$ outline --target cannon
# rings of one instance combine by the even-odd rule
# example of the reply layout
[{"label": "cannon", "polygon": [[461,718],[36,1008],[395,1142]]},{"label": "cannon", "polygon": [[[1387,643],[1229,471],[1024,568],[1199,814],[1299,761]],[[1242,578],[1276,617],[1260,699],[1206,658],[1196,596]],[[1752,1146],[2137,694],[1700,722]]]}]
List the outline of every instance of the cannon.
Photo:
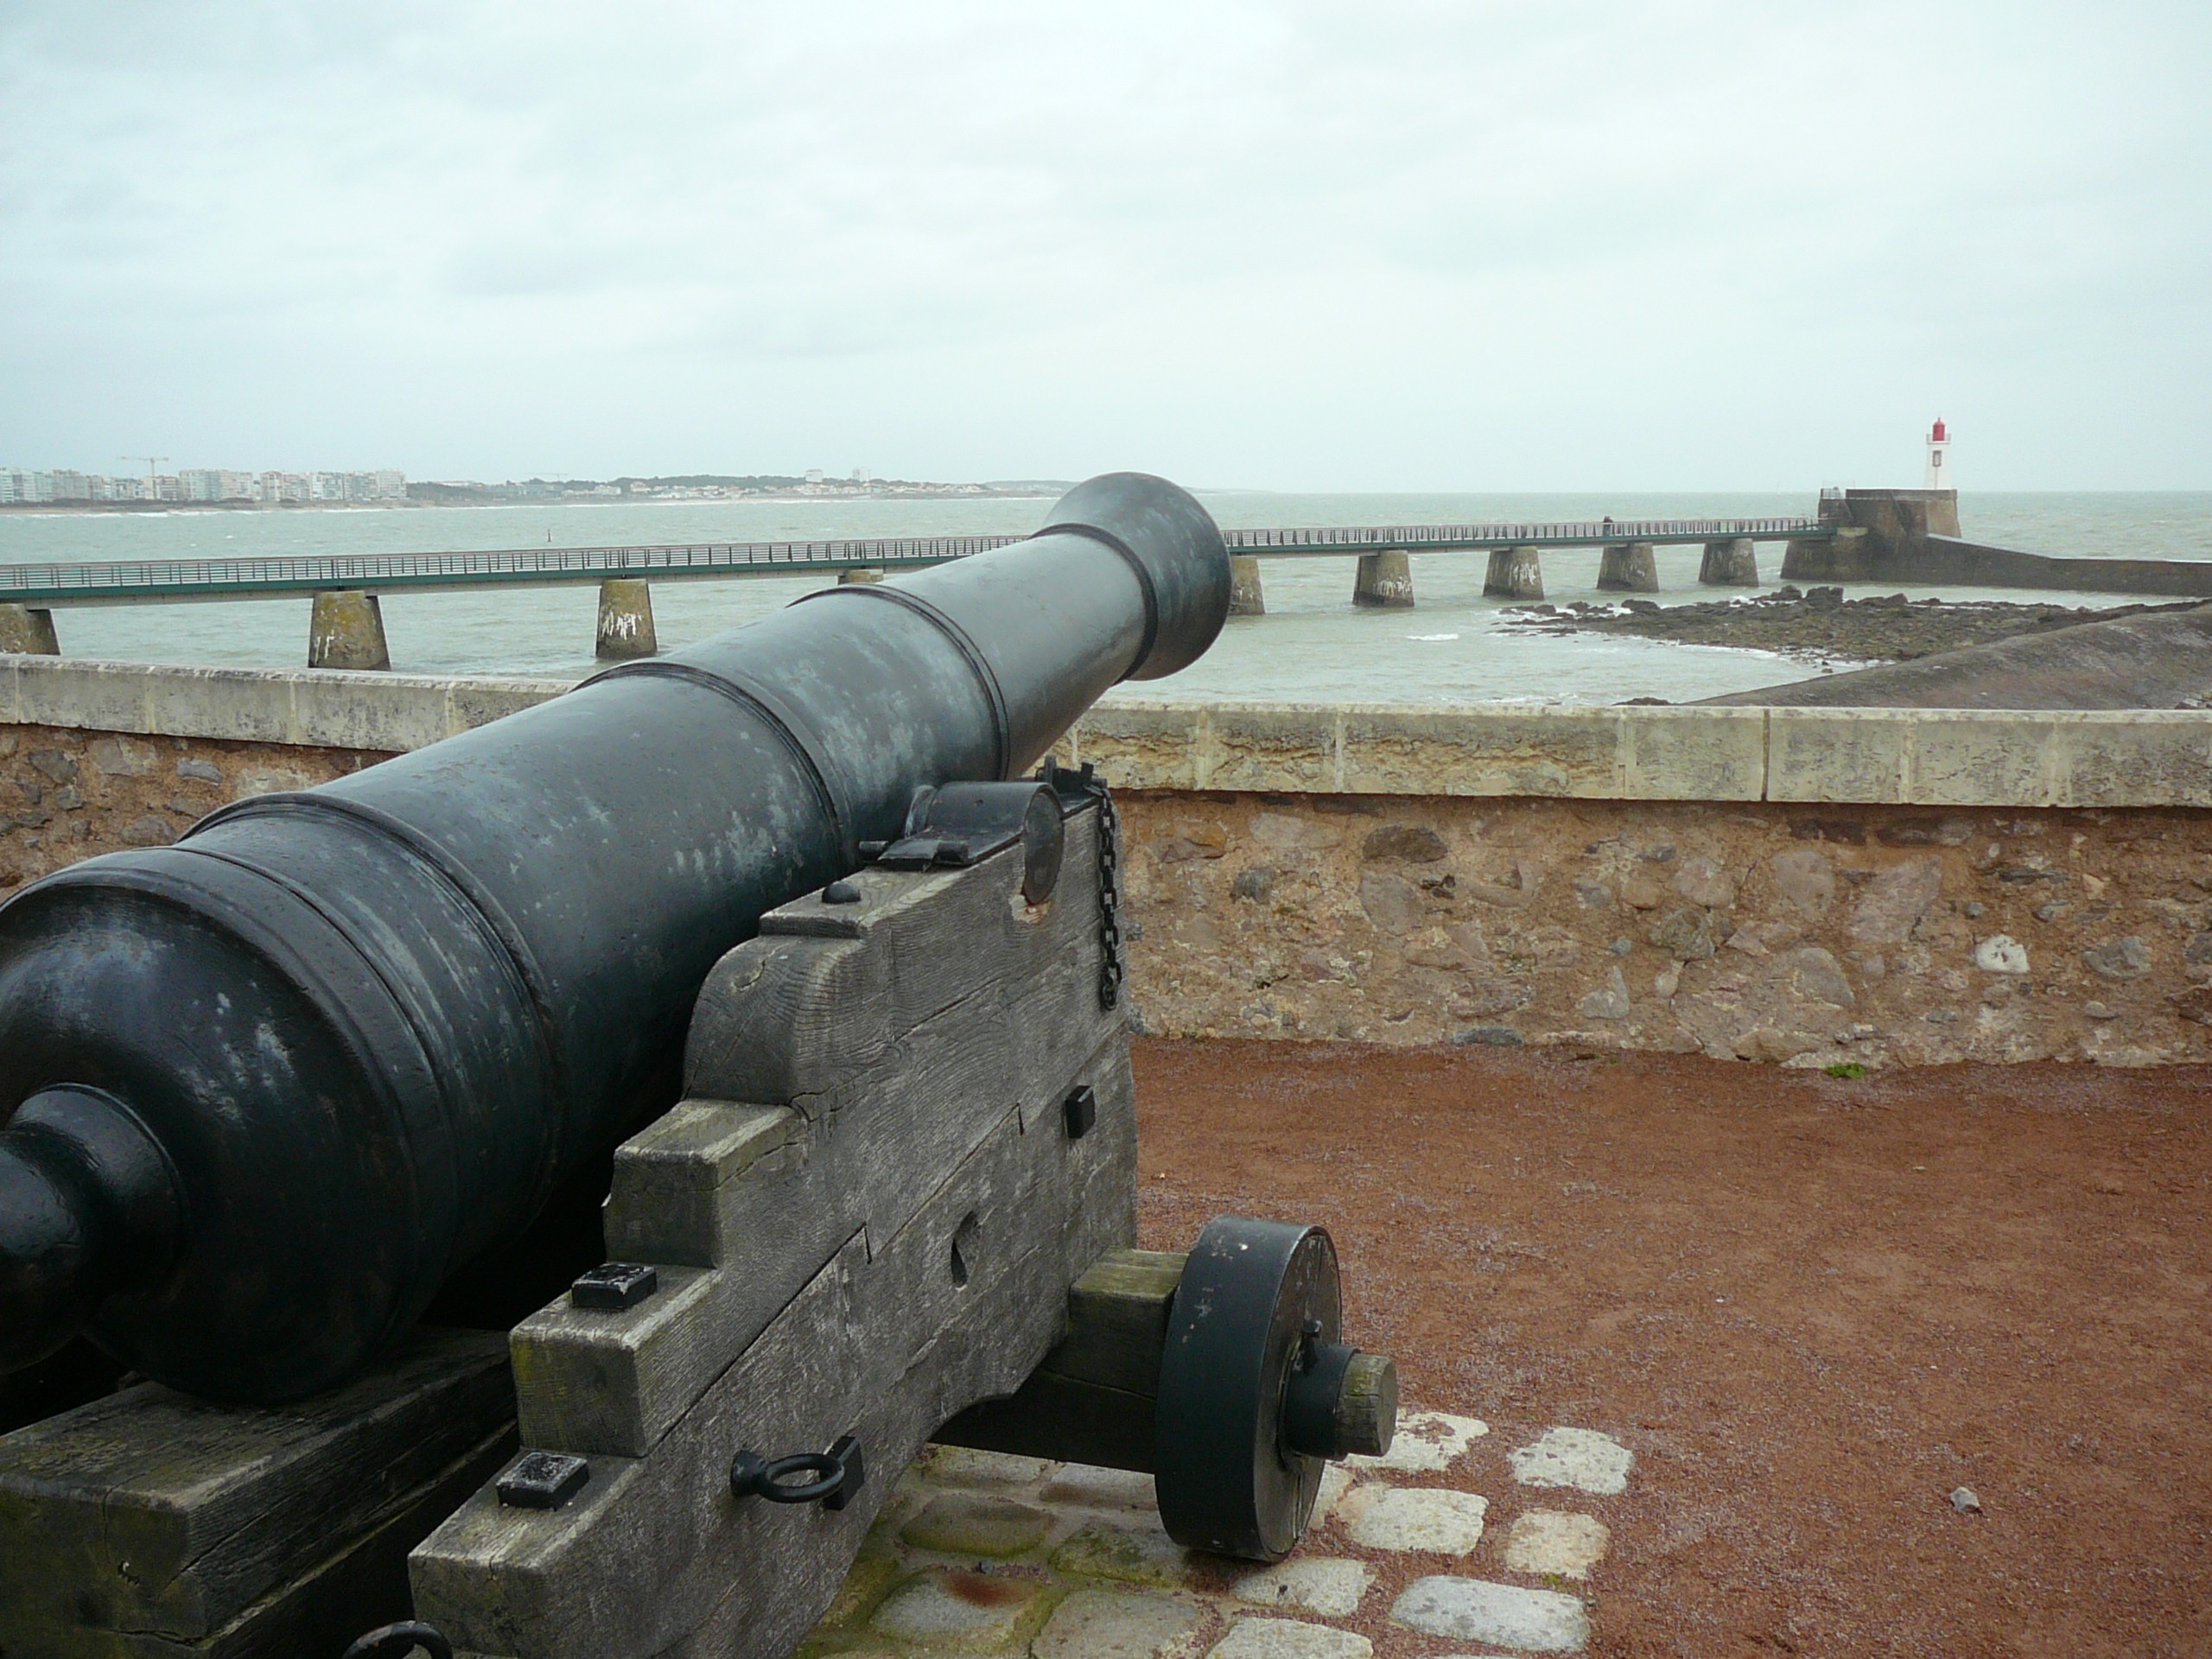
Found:
[{"label": "cannon", "polygon": [[[1198,503],[1162,480],[1115,474],[1077,487],[1030,540],[893,582],[835,588],[683,654],[622,664],[547,704],[323,787],[225,807],[172,847],[91,859],[25,888],[0,910],[0,1370],[35,1363],[79,1331],[151,1382],[0,1440],[0,1649],[80,1625],[166,1633],[162,1650],[314,1653],[346,1619],[411,1610],[466,1651],[516,1658],[785,1654],[829,1604],[896,1473],[930,1439],[1152,1471],[1167,1530],[1190,1547],[1272,1560],[1295,1544],[1326,1459],[1389,1446],[1395,1373],[1344,1340],[1334,1248],[1319,1228],[1224,1217],[1184,1255],[1135,1252],[1135,1099],[1122,1009],[1113,809],[1096,779],[1033,766],[1103,690],[1187,665],[1218,633],[1230,588],[1222,538]],[[523,1237],[551,1198],[611,1157],[601,1264],[508,1333],[512,1393],[482,1338],[417,1325],[442,1284]],[[216,1492],[232,1520],[218,1546],[191,1544],[190,1510]],[[152,1543],[122,1564],[112,1541],[142,1510]],[[363,1463],[388,1456],[398,1488],[363,1496]],[[239,1508],[286,1516],[257,1536]]]}]

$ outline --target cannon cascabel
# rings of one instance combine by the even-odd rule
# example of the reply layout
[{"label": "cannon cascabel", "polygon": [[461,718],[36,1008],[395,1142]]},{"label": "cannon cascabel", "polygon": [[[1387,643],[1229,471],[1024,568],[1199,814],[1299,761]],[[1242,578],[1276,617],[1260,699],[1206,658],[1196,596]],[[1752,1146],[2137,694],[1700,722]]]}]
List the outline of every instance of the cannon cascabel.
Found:
[{"label": "cannon cascabel", "polygon": [[82,1329],[136,1370],[207,1398],[268,1403],[330,1387],[413,1320],[456,1268],[522,1232],[560,1182],[674,1099],[684,1027],[706,972],[772,907],[856,868],[861,842],[895,836],[916,787],[1020,774],[1113,683],[1175,672],[1209,647],[1226,616],[1231,575],[1220,533],[1198,502],[1164,480],[1122,473],[1070,491],[1033,538],[879,585],[836,587],[693,649],[613,669],[554,701],[314,790],[247,799],[213,813],[174,846],[93,857],[23,888],[0,909],[0,1370],[30,1363]]}]

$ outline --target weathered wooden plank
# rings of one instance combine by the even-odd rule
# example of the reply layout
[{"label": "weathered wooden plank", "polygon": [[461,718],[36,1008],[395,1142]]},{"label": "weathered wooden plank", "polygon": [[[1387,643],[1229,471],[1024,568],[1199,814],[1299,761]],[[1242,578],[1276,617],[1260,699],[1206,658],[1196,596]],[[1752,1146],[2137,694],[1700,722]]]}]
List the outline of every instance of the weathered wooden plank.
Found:
[{"label": "weathered wooden plank", "polygon": [[[772,1598],[784,1591],[780,1581],[766,1594],[758,1571],[732,1587],[700,1629],[654,1659],[764,1659],[789,1651],[826,1610],[842,1581],[847,1564],[842,1561],[825,1573],[819,1563],[810,1563],[804,1615],[780,1607]],[[991,1387],[990,1378],[1009,1374],[1002,1361],[999,1311],[979,1304],[945,1330],[938,1342],[954,1351],[938,1355],[938,1382],[919,1410],[907,1410],[899,1423],[902,1468],[932,1435],[926,1426],[931,1415],[943,1421],[963,1399],[976,1399]],[[1077,1231],[1069,1238],[1072,1249],[1057,1264],[1063,1275],[1074,1272],[1077,1259],[1091,1250],[1093,1240],[1128,1237],[1102,1208],[1086,1211],[1077,1198]],[[1053,1267],[1048,1249],[1039,1249],[1026,1265],[1002,1278],[997,1294],[1008,1296],[1016,1317],[1027,1318],[1035,1307],[1030,1280],[1049,1278]]]},{"label": "weathered wooden plank", "polygon": [[[511,1427],[489,1438],[424,1486],[402,1497],[385,1515],[292,1581],[257,1600],[225,1627],[201,1639],[185,1641],[149,1632],[73,1631],[65,1645],[24,1649],[41,1659],[339,1659],[363,1630],[410,1616],[412,1602],[407,1579],[407,1554],[474,1490],[512,1459],[516,1442]],[[14,1649],[0,1649],[13,1659]]]},{"label": "weathered wooden plank", "polygon": [[[855,1238],[645,1459],[594,1459],[593,1481],[568,1509],[548,1512],[504,1510],[481,1492],[415,1554],[416,1604],[464,1647],[550,1659],[657,1655],[696,1637],[703,1654],[779,1655],[825,1609],[890,1483],[937,1426],[974,1399],[1012,1392],[1063,1332],[1065,1288],[1097,1255],[1128,1242],[1127,1151],[1111,1136],[1024,1135],[1013,1114],[898,1234],[868,1254]],[[842,1513],[733,1500],[726,1485],[729,1456],[745,1446],[773,1452],[824,1446],[846,1431],[859,1433],[874,1471],[858,1501]],[[963,1284],[950,1268],[954,1237],[963,1238]]]},{"label": "weathered wooden plank", "polygon": [[[868,868],[851,879],[864,897],[857,904],[829,906],[812,894],[765,916],[760,936],[726,955],[702,987],[687,1045],[685,1091],[693,1097],[789,1104],[804,1112],[809,1098],[830,1093],[842,1079],[872,1065],[882,1046],[949,1007],[989,988],[1004,995],[1075,955],[1096,968],[1096,811],[1086,811],[1068,821],[1062,887],[1045,906],[1028,906],[1020,899],[1021,849],[1011,848],[966,870],[916,873]],[[1113,1028],[1118,1019],[1064,993],[1056,1014],[1072,1021],[1070,1034]]]},{"label": "weathered wooden plank", "polygon": [[872,1063],[889,1039],[888,961],[858,940],[826,942],[810,938],[762,936],[727,953],[710,971],[698,995],[686,1044],[683,1086],[689,1097],[791,1103],[821,1092],[849,1071]]},{"label": "weathered wooden plank", "polygon": [[1012,1396],[981,1402],[957,1414],[931,1437],[936,1443],[1149,1473],[1154,1472],[1157,1398],[1154,1392],[1135,1393],[1106,1387],[1040,1368]]},{"label": "weathered wooden plank", "polygon": [[557,1302],[518,1326],[512,1334],[521,1431],[526,1444],[548,1449],[643,1456],[847,1237],[861,1229],[895,1230],[1015,1105],[1005,1085],[1012,1064],[1001,1020],[955,1008],[893,1046],[877,1068],[878,1087],[830,1124],[810,1126],[800,1158],[721,1186],[721,1268],[690,1287],[693,1305],[680,1316],[665,1307],[667,1291],[625,1313],[594,1313]]},{"label": "weathered wooden plank", "polygon": [[1182,1253],[1116,1250],[1092,1265],[1071,1291],[1069,1332],[1014,1395],[973,1405],[941,1427],[935,1438],[942,1443],[1150,1472],[1153,1469],[1158,1377],[1170,1308],[1185,1258]]},{"label": "weathered wooden plank", "polygon": [[209,1637],[332,1554],[335,1543],[378,1525],[378,1517],[493,1436],[510,1433],[513,1409],[505,1340],[495,1333],[420,1331],[374,1370],[339,1391],[283,1408],[241,1408],[213,1405],[145,1384],[0,1438],[0,1652],[40,1653],[41,1633],[77,1627],[150,1632],[188,1643]]},{"label": "weathered wooden plank", "polygon": [[786,1107],[753,1106],[718,1100],[684,1100],[620,1148],[604,1221],[609,1259],[710,1268],[731,1258],[722,1219],[726,1187],[754,1173],[777,1173],[804,1159],[804,1119]]},{"label": "weathered wooden plank", "polygon": [[[832,942],[759,939],[731,953],[758,968],[736,1002],[702,995],[692,1039],[694,1084],[734,1088],[814,1082],[820,1089],[785,1107],[690,1099],[620,1151],[607,1210],[609,1253],[618,1259],[725,1267],[705,1282],[681,1280],[634,1310],[595,1313],[556,1303],[514,1332],[517,1384],[524,1443],[544,1449],[642,1457],[855,1230],[896,1228],[1012,1106],[1027,1125],[1058,1128],[1061,1099],[1078,1083],[1098,1094],[1105,1134],[1133,1141],[1133,1088],[1107,1073],[1127,1064],[1118,1018],[1096,1007],[1094,866],[1071,862],[1059,907],[1022,904],[1018,848],[963,872],[869,872],[876,904],[823,907],[856,938]],[[847,1005],[794,1017],[798,985],[882,1002],[899,974],[870,966],[881,954],[998,962],[999,975],[946,1007],[932,994],[887,1015]],[[821,1031],[845,1020],[866,1033],[867,1065],[832,1067]],[[1095,859],[1094,814],[1084,814],[1069,857]]]},{"label": "weathered wooden plank", "polygon": [[1184,1252],[1114,1250],[1090,1267],[1070,1292],[1070,1333],[1045,1360],[1043,1369],[1102,1387],[1146,1395],[1156,1394],[1160,1357],[1164,1352],[1170,1309],[1186,1258]]}]

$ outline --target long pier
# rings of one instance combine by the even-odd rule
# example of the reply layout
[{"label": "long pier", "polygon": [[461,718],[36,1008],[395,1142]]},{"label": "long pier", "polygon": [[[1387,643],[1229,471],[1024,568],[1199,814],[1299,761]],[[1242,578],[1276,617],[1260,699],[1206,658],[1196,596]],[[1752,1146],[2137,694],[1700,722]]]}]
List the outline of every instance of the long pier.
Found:
[{"label": "long pier", "polygon": [[[41,607],[275,597],[346,588],[393,592],[429,588],[454,590],[596,582],[621,575],[657,580],[803,575],[855,569],[913,569],[946,563],[1025,539],[996,536],[668,544],[358,555],[0,564],[0,602]],[[1232,555],[1266,557],[1362,556],[1380,552],[1427,553],[1491,551],[1526,545],[1546,549],[1638,543],[1656,544],[1819,537],[1832,533],[1812,518],[1795,518],[1236,530],[1224,532]]]},{"label": "long pier", "polygon": [[[58,652],[52,611],[73,607],[314,596],[310,665],[379,668],[388,663],[378,594],[422,590],[461,591],[585,582],[601,586],[598,654],[609,658],[649,654],[655,648],[647,583],[671,580],[836,574],[841,581],[875,581],[887,572],[946,563],[1024,538],[1004,535],[493,550],[467,551],[0,564],[0,651]],[[1358,561],[1352,601],[1367,607],[1412,605],[1411,555],[1487,554],[1486,593],[1516,599],[1541,599],[1540,554],[1550,549],[1601,547],[1599,588],[1656,592],[1652,549],[1660,544],[1704,543],[1700,581],[1715,585],[1757,585],[1755,543],[1820,543],[1835,531],[1811,517],[1241,529],[1224,532],[1236,572],[1236,613],[1262,613],[1259,559],[1351,556]]]}]

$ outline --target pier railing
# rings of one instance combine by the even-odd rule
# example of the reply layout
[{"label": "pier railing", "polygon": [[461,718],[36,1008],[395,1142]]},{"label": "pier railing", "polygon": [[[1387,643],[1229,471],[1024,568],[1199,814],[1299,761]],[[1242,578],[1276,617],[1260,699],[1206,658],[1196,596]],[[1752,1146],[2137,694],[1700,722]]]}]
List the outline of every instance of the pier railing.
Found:
[{"label": "pier railing", "polygon": [[1354,553],[1369,550],[1459,550],[1525,545],[1594,545],[1638,541],[1677,542],[1744,538],[1772,539],[1825,534],[1825,527],[1808,517],[1658,519],[1475,524],[1416,526],[1322,527],[1225,531],[1224,535],[1232,552],[1290,554]]},{"label": "pier railing", "polygon": [[[0,564],[0,601],[30,606],[278,595],[337,589],[464,588],[598,580],[609,576],[702,577],[812,572],[857,568],[912,568],[948,562],[1024,539],[1014,535],[993,535],[374,554]],[[1270,556],[1341,556],[1375,551],[1474,551],[1519,545],[1556,547],[1637,541],[1666,542],[1821,536],[1830,532],[1813,519],[1772,518],[1247,529],[1224,532],[1232,553]]]},{"label": "pier railing", "polygon": [[504,550],[480,551],[0,564],[0,597],[25,604],[50,600],[263,594],[348,588],[491,585],[630,575],[700,575],[942,563],[1022,539],[1010,536]]}]

